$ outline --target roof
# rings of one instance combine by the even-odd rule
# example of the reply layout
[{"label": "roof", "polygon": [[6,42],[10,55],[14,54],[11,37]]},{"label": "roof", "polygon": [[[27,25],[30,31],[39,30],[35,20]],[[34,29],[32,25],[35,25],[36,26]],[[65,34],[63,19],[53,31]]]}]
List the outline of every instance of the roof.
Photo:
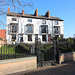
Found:
[{"label": "roof", "polygon": [[50,18],[46,17],[47,16],[38,15],[38,17],[37,17],[34,15],[29,14],[25,14],[23,15],[22,13],[18,13],[10,12],[6,14],[8,15],[6,16],[16,16],[20,17],[33,18],[41,19],[54,20],[63,21],[63,20],[57,17],[54,17],[50,16]]}]

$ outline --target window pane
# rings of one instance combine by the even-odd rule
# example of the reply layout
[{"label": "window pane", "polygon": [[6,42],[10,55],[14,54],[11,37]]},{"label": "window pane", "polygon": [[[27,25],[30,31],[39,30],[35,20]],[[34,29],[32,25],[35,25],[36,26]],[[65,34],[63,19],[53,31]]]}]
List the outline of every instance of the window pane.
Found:
[{"label": "window pane", "polygon": [[27,24],[26,31],[26,33],[33,33],[33,25],[29,24]]},{"label": "window pane", "polygon": [[32,26],[28,26],[28,33],[32,33]]},{"label": "window pane", "polygon": [[41,31],[43,33],[48,33],[48,27],[46,26],[42,26]]},{"label": "window pane", "polygon": [[28,22],[32,22],[32,19],[28,19]]},{"label": "window pane", "polygon": [[17,26],[15,25],[13,26],[11,26],[11,31],[12,33],[16,33],[17,31]]},{"label": "window pane", "polygon": [[55,21],[55,25],[58,25],[58,21]]},{"label": "window pane", "polygon": [[44,20],[42,20],[42,24],[46,24],[46,21]]},{"label": "window pane", "polygon": [[12,18],[12,21],[16,21],[16,18]]},{"label": "window pane", "polygon": [[12,39],[15,40],[16,40],[16,35],[12,35]]}]

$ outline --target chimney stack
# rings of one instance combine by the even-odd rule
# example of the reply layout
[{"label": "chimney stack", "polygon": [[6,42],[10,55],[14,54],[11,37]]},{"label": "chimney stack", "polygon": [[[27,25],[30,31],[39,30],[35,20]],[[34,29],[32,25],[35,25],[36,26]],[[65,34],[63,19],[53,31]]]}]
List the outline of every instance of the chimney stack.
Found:
[{"label": "chimney stack", "polygon": [[22,14],[24,15],[24,8]]},{"label": "chimney stack", "polygon": [[8,6],[8,14],[10,12],[10,8]]},{"label": "chimney stack", "polygon": [[45,15],[46,17],[50,18],[50,11],[48,10]]},{"label": "chimney stack", "polygon": [[37,8],[34,14],[37,18],[38,16],[38,10]]}]

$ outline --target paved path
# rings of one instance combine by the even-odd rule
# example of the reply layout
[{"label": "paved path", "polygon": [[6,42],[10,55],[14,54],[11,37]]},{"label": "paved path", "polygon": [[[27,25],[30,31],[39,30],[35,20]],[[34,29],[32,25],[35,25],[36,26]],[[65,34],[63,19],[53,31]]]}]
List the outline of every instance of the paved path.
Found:
[{"label": "paved path", "polygon": [[13,75],[75,75],[75,62],[68,62],[70,63],[66,63],[61,65],[52,66],[48,66],[36,69],[32,70],[31,70],[27,72],[23,71],[25,72],[14,73],[16,74],[10,74]]}]

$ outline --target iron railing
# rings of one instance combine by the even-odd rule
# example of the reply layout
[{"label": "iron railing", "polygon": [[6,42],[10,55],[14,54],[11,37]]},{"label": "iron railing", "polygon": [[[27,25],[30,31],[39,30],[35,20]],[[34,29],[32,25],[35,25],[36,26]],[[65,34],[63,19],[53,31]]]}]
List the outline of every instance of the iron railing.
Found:
[{"label": "iron railing", "polygon": [[6,59],[17,58],[22,57],[26,57],[34,55],[31,51],[31,45],[25,44],[9,44],[11,45],[5,44],[0,44],[0,60]]}]

